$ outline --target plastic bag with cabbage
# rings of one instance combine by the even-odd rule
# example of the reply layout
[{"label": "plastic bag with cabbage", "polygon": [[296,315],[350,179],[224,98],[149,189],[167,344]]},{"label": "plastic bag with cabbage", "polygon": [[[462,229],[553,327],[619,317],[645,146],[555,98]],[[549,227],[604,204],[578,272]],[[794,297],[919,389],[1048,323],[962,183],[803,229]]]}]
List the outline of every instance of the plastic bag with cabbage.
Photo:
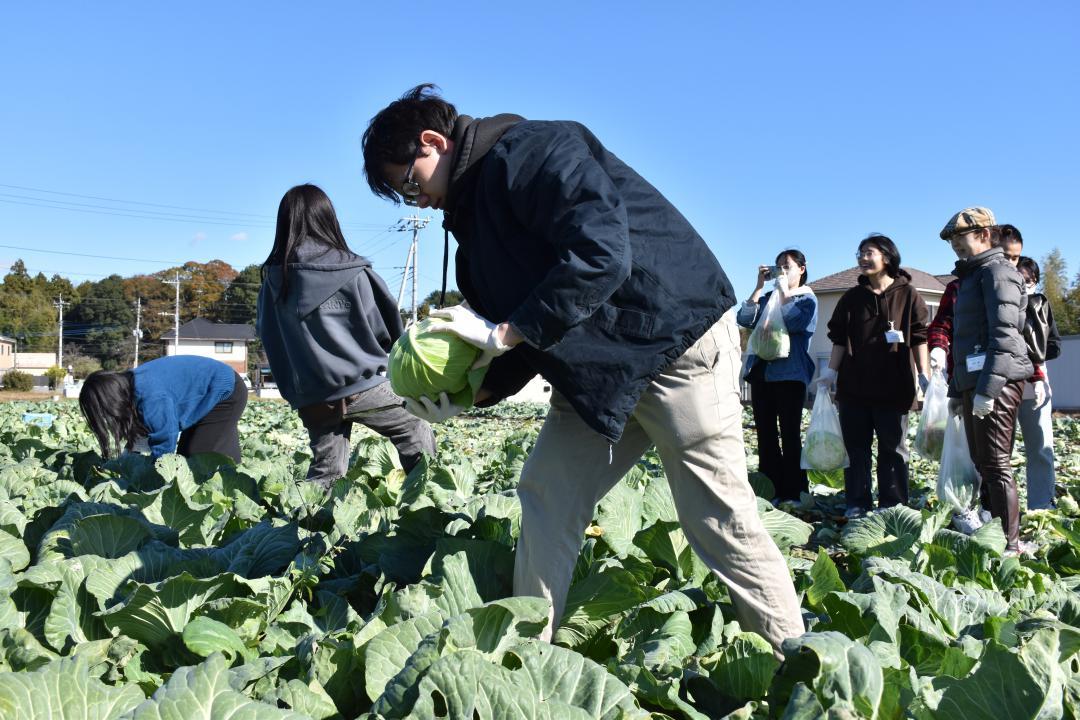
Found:
[{"label": "plastic bag with cabbage", "polygon": [[471,407],[488,368],[471,369],[482,351],[451,333],[431,331],[431,327],[437,323],[426,319],[410,326],[390,350],[388,375],[393,391],[401,397],[417,399],[421,397],[437,398],[440,392],[446,392],[452,403],[465,407]]},{"label": "plastic bag with cabbage", "polygon": [[978,495],[980,481],[976,468],[971,458],[961,415],[947,416],[944,434],[943,447],[936,488],[939,499],[952,507],[955,512],[961,512],[970,508],[974,499]]},{"label": "plastic bag with cabbage", "polygon": [[931,375],[924,400],[914,444],[915,449],[926,459],[941,460],[948,417],[948,385],[941,370],[935,370]]},{"label": "plastic bag with cabbage", "polygon": [[831,471],[848,467],[850,463],[842,435],[838,412],[828,392],[821,389],[816,395],[801,457],[801,467],[808,470]]},{"label": "plastic bag with cabbage", "polygon": [[782,316],[780,292],[773,291],[770,295],[752,332],[748,342],[748,348],[750,352],[762,360],[769,361],[788,357],[790,353],[790,337]]}]

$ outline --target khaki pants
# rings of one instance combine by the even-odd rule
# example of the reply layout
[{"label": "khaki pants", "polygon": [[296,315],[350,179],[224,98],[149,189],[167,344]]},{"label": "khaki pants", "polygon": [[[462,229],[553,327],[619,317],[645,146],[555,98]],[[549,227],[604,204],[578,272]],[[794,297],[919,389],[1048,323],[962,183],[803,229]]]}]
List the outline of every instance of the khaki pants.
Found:
[{"label": "khaki pants", "polygon": [[804,633],[798,601],[784,558],[761,523],[747,477],[738,382],[740,363],[739,336],[731,313],[727,314],[681,357],[661,373],[642,396],[609,460],[609,441],[590,429],[562,397],[553,393],[552,406],[534,448],[523,468],[518,492],[522,508],[522,528],[516,556],[514,594],[543,597],[552,602],[551,622],[542,639],[551,640],[555,618],[561,618],[573,569],[597,502],[631,469],[651,444],[656,446],[664,466],[682,528],[694,550],[729,588],[742,628],[760,633],[778,652],[782,640]]}]

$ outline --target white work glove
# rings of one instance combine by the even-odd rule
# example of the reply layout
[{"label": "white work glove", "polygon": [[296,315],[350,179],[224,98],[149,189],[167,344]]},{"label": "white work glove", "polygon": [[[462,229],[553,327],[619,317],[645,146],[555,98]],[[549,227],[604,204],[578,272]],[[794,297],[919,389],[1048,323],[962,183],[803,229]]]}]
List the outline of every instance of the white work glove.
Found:
[{"label": "white work glove", "polygon": [[924,373],[920,372],[918,375],[918,382],[921,392],[925,393],[928,387],[930,381],[928,376]]},{"label": "white work glove", "polygon": [[789,289],[789,281],[785,272],[781,272],[775,279],[775,286],[781,295],[786,295]]},{"label": "white work glove", "polygon": [[994,399],[980,394],[976,394],[973,399],[972,413],[974,417],[981,419],[986,417],[993,410],[994,404]]},{"label": "white work glove", "polygon": [[947,365],[947,353],[943,348],[935,347],[930,350],[929,355],[929,359],[931,371],[938,370],[944,372]]},{"label": "white work glove", "polygon": [[404,406],[407,411],[415,416],[428,422],[434,424],[443,422],[461,413],[465,408],[450,401],[446,392],[441,392],[436,403],[426,396],[418,399],[404,398]]},{"label": "white work glove", "polygon": [[830,390],[835,386],[837,378],[837,371],[832,369],[833,368],[825,367],[821,372],[817,381],[819,388],[825,388],[826,390]]},{"label": "white work glove", "polygon": [[482,351],[480,356],[473,365],[474,369],[486,366],[496,357],[508,351],[512,347],[499,341],[496,331],[497,325],[492,323],[465,306],[459,305],[433,311],[429,314],[431,318],[446,321],[431,324],[430,330],[434,332],[447,332],[455,335]]},{"label": "white work glove", "polygon": [[1036,407],[1041,407],[1052,395],[1050,387],[1047,381],[1045,379],[1036,381],[1033,385],[1034,398]]},{"label": "white work glove", "polygon": [[963,402],[961,398],[954,398],[948,398],[948,412],[950,416],[961,416],[963,412]]}]

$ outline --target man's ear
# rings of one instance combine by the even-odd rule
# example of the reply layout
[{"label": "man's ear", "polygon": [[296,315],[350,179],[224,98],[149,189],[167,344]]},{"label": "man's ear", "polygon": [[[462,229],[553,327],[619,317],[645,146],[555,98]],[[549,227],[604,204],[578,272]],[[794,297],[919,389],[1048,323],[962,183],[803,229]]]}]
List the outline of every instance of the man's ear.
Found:
[{"label": "man's ear", "polygon": [[446,153],[449,148],[451,148],[453,143],[447,137],[436,131],[428,129],[421,132],[419,139],[422,146],[432,146],[441,154]]}]

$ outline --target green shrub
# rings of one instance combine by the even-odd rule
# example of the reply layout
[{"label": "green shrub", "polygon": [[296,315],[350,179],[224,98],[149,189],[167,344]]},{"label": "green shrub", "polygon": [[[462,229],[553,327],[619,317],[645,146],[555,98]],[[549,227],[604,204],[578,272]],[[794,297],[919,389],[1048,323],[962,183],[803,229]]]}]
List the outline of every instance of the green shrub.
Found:
[{"label": "green shrub", "polygon": [[57,365],[54,365],[46,370],[45,375],[48,379],[50,389],[57,389],[61,384],[67,373],[66,369]]},{"label": "green shrub", "polygon": [[2,381],[3,389],[12,391],[27,392],[33,388],[33,377],[28,373],[13,369],[9,369],[3,376]]}]

